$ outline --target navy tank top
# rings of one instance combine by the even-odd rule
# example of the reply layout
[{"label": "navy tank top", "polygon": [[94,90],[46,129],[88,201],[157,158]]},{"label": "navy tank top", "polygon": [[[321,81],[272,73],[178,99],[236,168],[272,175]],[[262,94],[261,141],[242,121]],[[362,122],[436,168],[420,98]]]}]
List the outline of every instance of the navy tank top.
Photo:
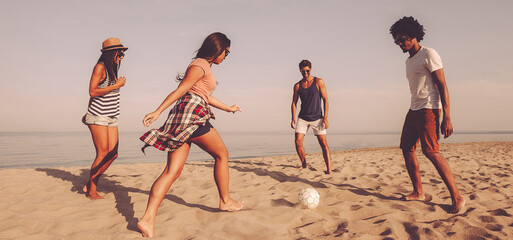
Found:
[{"label": "navy tank top", "polygon": [[299,115],[299,119],[300,118],[307,121],[314,121],[323,118],[321,106],[321,95],[319,90],[316,84],[316,78],[315,76],[313,82],[309,88],[303,88],[301,82],[299,82],[299,88],[298,92],[301,102],[301,107]]}]

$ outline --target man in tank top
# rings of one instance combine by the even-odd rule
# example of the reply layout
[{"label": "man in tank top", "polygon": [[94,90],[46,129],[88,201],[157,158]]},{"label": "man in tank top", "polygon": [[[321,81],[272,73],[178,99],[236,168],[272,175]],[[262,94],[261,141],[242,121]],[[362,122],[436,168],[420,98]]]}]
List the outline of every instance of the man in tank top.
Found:
[{"label": "man in tank top", "polygon": [[[294,85],[293,98],[291,109],[292,117],[291,127],[295,130],[295,142],[296,150],[301,161],[301,169],[307,168],[305,152],[303,145],[303,140],[306,133],[310,127],[313,129],[313,133],[317,136],[318,141],[322,149],[324,159],[326,166],[326,174],[331,174],[331,156],[326,137],[326,130],[329,126],[328,117],[329,102],[328,101],[327,91],[323,79],[311,76],[311,62],[307,60],[302,60],[299,65],[299,69],[303,77],[301,80]],[[297,121],[296,120],[296,112],[298,99],[301,99],[301,106]],[[321,98],[323,103],[321,105]]]}]

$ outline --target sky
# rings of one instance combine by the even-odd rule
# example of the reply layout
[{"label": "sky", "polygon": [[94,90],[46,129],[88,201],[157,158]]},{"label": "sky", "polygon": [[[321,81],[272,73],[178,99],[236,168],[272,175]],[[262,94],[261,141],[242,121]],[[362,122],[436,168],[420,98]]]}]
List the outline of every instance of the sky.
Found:
[{"label": "sky", "polygon": [[[292,87],[301,77],[297,64],[303,59],[312,61],[312,75],[323,78],[328,91],[330,132],[347,132],[400,131],[410,103],[410,94],[405,72],[406,55],[395,45],[389,31],[390,25],[404,16],[413,16],[426,28],[426,34],[421,45],[433,48],[441,55],[450,95],[452,121],[456,131],[513,131],[513,46],[513,1],[506,0],[478,1],[446,1],[376,0],[372,1],[276,0],[246,1],[238,0],[146,1],[0,0],[0,131],[77,132],[89,131],[81,122],[89,101],[88,87],[93,67],[100,56],[101,42],[110,37],[118,37],[128,49],[119,73],[127,78],[126,84],[121,90],[121,113],[118,130],[144,132],[148,129],[141,124],[144,115],[155,110],[169,93],[177,88],[176,73],[183,73],[205,37],[212,32],[223,32],[232,40],[230,54],[223,63],[211,68],[219,84],[212,95],[229,105],[238,104],[243,111],[235,114],[213,109],[217,119],[212,123],[219,131],[278,132],[290,131]],[[151,126],[156,128],[164,123],[166,112]]]}]

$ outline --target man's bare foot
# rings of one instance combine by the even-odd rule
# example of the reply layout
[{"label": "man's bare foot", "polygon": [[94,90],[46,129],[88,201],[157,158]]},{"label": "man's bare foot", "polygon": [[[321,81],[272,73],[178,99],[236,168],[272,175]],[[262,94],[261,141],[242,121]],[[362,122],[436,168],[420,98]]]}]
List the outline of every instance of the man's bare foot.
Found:
[{"label": "man's bare foot", "polygon": [[223,211],[238,211],[242,209],[243,207],[243,202],[239,202],[232,199],[231,199],[225,203],[221,200],[220,202],[219,209]]},{"label": "man's bare foot", "polygon": [[326,174],[331,174],[333,172],[330,170],[328,170],[323,172]]},{"label": "man's bare foot", "polygon": [[409,195],[404,197],[404,199],[409,201],[412,200],[424,201],[425,200],[425,196],[426,195],[417,193],[413,193]]},{"label": "man's bare foot", "polygon": [[306,161],[305,163],[301,163],[303,164],[298,168],[301,169],[306,169],[307,167]]},{"label": "man's bare foot", "polygon": [[94,194],[88,193],[86,193],[86,197],[91,200],[92,200],[104,199],[105,198],[97,193],[92,193]]},{"label": "man's bare foot", "polygon": [[143,237],[153,237],[154,235],[154,233],[153,224],[147,223],[149,222],[145,222],[141,220],[139,222],[138,220],[137,226],[140,231],[141,232]]},{"label": "man's bare foot", "polygon": [[450,211],[450,213],[455,214],[462,210],[464,207],[466,203],[465,198],[464,200],[461,196],[455,204],[454,202]]}]

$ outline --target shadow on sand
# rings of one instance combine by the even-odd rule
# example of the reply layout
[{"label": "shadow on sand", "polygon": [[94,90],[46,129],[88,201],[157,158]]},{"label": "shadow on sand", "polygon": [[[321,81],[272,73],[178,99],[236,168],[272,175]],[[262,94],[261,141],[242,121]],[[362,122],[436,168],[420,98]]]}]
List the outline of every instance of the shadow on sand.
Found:
[{"label": "shadow on sand", "polygon": [[[134,208],[134,203],[132,203],[132,199],[129,193],[140,193],[148,195],[150,191],[144,191],[140,189],[120,185],[119,182],[108,179],[109,175],[104,175],[100,182],[101,192],[106,193],[113,193],[115,199],[117,211],[124,217],[127,223],[127,229],[134,231],[139,232],[137,225],[138,219],[133,216],[135,215]],[[70,172],[61,169],[41,168],[37,168],[36,171],[44,172],[49,176],[67,181],[72,183],[71,191],[80,194],[85,194],[82,189],[89,178],[89,169],[81,169],[80,175],[75,175]],[[219,212],[219,208],[214,208],[198,204],[194,204],[188,203],[183,199],[177,196],[168,194],[164,198],[175,203],[189,207],[203,209],[201,210],[212,212]],[[138,177],[141,175],[132,175],[129,177]],[[100,199],[95,201],[101,201]]]},{"label": "shadow on sand", "polygon": [[[328,188],[325,184],[319,182],[307,180],[296,176],[291,176],[279,171],[270,171],[266,169],[254,167],[258,165],[263,166],[272,166],[268,164],[260,163],[258,164],[253,164],[249,167],[237,166],[230,166],[230,168],[234,169],[240,172],[251,172],[259,176],[265,176],[270,177],[280,182],[301,182],[309,185],[315,188]],[[202,166],[214,168],[213,162],[208,164],[201,164]],[[229,161],[231,162],[241,164],[251,164],[239,161]],[[187,164],[195,165],[199,166],[200,164],[189,163]]]}]

